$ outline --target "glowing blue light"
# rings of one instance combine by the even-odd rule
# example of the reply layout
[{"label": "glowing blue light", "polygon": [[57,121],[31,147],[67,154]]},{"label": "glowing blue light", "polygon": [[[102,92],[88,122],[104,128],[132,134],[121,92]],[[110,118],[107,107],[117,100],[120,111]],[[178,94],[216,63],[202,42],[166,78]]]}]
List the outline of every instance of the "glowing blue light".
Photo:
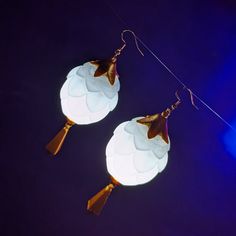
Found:
[{"label": "glowing blue light", "polygon": [[[236,133],[235,131],[230,129],[230,130],[227,131],[224,136],[223,139],[224,142],[227,150],[232,156],[236,158]],[[234,122],[233,125],[233,127],[236,127],[236,122]]]}]

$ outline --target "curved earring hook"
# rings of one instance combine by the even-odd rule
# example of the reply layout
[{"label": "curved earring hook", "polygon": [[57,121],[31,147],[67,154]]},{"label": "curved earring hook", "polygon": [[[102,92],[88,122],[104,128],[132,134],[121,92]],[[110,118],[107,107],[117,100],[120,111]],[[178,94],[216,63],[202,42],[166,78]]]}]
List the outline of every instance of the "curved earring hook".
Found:
[{"label": "curved earring hook", "polygon": [[126,29],[122,31],[121,34],[121,39],[123,43],[123,45],[115,51],[115,54],[112,59],[115,60],[116,60],[117,56],[119,56],[120,55],[122,50],[126,47],[127,44],[124,38],[124,34],[127,32],[131,33],[133,35],[135,42],[136,47],[138,51],[139,51],[142,56],[144,56],[144,55],[140,48],[139,47],[137,37],[135,33],[132,30]]},{"label": "curved earring hook", "polygon": [[[195,105],[192,91],[188,88],[187,87],[183,87],[183,90],[187,90],[188,91],[190,96],[190,100],[192,105],[193,106],[198,110],[200,109]],[[180,104],[181,103],[181,99],[179,95],[178,90],[175,92],[175,95],[177,99],[177,101],[170,107],[174,107],[176,103],[177,104]]]},{"label": "curved earring hook", "polygon": [[[187,87],[183,87],[183,90],[187,90],[189,94],[191,103],[193,107],[194,106],[198,111],[199,109],[195,104],[193,95],[192,91],[188,88]],[[178,94],[178,91],[176,91],[175,94],[176,97],[180,102],[181,100]]]},{"label": "curved earring hook", "polygon": [[191,104],[198,110],[200,109],[195,105],[192,91],[188,88],[184,87],[185,90],[186,88],[189,93],[191,102]]},{"label": "curved earring hook", "polygon": [[179,96],[178,91],[177,92],[176,90],[175,95],[177,99],[177,102],[181,102],[181,100]]},{"label": "curved earring hook", "polygon": [[[162,116],[166,118],[168,118],[172,111],[174,111],[180,104],[182,102],[180,97],[179,94],[178,89],[175,93],[175,95],[177,99],[178,100],[174,103],[164,111],[162,112]],[[187,89],[188,93],[189,92],[191,103],[198,111],[199,108],[195,105],[192,92],[190,89],[184,87],[183,90]]]},{"label": "curved earring hook", "polygon": [[139,51],[142,56],[144,56],[144,55],[140,48],[138,44],[138,42],[136,34],[132,31],[128,29],[124,30],[123,30],[121,34],[121,38],[125,45],[126,43],[126,41],[124,39],[124,33],[128,32],[132,34],[134,38],[136,47],[138,51]]}]

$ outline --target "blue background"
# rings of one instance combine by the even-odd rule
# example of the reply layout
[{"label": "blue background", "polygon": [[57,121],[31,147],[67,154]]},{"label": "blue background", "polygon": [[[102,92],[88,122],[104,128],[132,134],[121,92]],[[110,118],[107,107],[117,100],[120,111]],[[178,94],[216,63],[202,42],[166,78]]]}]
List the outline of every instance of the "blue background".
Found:
[{"label": "blue background", "polygon": [[[88,199],[107,184],[109,180],[105,162],[105,147],[115,127],[120,123],[137,116],[157,113],[162,111],[175,101],[174,92],[181,87],[161,65],[143,48],[145,57],[140,56],[130,34],[124,35],[128,45],[118,60],[118,71],[121,83],[118,107],[101,122],[86,126],[77,126],[72,128],[61,151],[56,158],[51,158],[45,150],[45,145],[64,124],[65,118],[61,112],[59,92],[69,70],[76,66],[93,59],[109,58],[121,44],[120,33],[124,28],[130,28],[196,93],[236,128],[236,2],[227,0],[203,1],[188,0],[176,1],[170,0],[150,1],[67,1],[63,0],[51,1],[0,1],[1,12],[1,79],[0,96],[1,100],[0,145],[1,221],[0,234],[6,236],[10,235],[19,236],[55,235],[59,236],[86,235],[118,236],[122,235],[201,236],[236,236],[236,134],[197,101],[198,111],[192,107],[187,93],[182,95],[183,103],[169,118],[169,133],[171,141],[168,164],[165,170],[152,181],[142,186],[132,187],[120,187],[114,190],[101,215],[97,217],[87,213],[86,204]],[[114,11],[128,24],[124,25],[114,13]]]}]

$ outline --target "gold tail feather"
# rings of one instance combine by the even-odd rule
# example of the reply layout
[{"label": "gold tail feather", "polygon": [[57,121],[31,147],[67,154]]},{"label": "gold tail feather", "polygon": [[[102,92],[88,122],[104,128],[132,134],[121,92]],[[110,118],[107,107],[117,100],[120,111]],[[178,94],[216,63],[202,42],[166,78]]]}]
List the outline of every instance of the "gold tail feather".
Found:
[{"label": "gold tail feather", "polygon": [[88,202],[87,206],[87,210],[92,212],[93,213],[97,215],[100,215],[101,212],[109,197],[112,191],[115,187],[119,185],[119,181],[118,183],[112,176],[111,179],[111,183],[104,188],[90,199]]},{"label": "gold tail feather", "polygon": [[75,123],[67,118],[67,121],[64,126],[51,141],[47,144],[46,148],[52,155],[56,155],[60,150],[63,144],[69,130]]}]

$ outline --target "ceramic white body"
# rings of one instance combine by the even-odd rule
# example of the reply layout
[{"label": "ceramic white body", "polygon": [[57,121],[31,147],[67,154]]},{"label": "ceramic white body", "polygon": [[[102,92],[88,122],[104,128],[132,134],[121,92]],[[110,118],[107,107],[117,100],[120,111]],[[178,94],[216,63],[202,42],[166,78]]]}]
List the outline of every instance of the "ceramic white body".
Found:
[{"label": "ceramic white body", "polygon": [[83,65],[76,67],[70,71],[65,82],[62,87],[60,93],[61,102],[62,110],[65,116],[76,123],[80,125],[84,124],[88,124],[97,122],[103,119],[111,111],[116,107],[118,100],[118,92],[120,88],[119,80],[117,75],[116,77],[114,85],[110,84],[106,76],[94,77],[94,74],[97,68],[97,66],[88,62]]},{"label": "ceramic white body", "polygon": [[116,128],[112,137],[107,145],[106,152],[106,158],[107,168],[110,175],[114,177],[117,181],[123,185],[138,185],[147,183],[151,180],[160,172],[166,167],[168,158],[168,152],[170,148],[170,141],[168,145],[159,135],[149,140],[147,136],[148,126],[140,124],[136,122],[136,120],[144,117],[138,117],[129,121],[123,122]]}]

